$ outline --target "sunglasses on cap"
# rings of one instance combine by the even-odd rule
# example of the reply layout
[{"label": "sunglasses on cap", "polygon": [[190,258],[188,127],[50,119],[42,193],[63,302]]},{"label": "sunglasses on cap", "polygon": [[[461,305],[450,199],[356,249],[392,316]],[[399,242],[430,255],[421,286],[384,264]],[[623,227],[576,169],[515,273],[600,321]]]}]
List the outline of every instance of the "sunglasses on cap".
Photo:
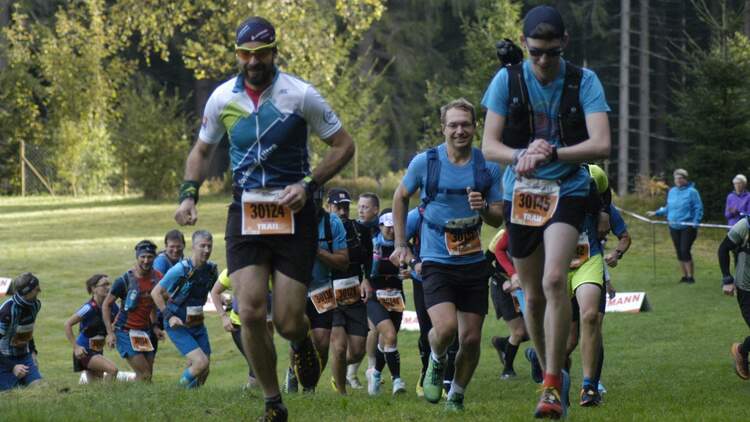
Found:
[{"label": "sunglasses on cap", "polygon": [[563,50],[561,47],[557,47],[548,49],[543,49],[531,47],[527,47],[529,54],[534,57],[540,57],[545,54],[549,57],[557,57],[561,55]]},{"label": "sunglasses on cap", "polygon": [[265,56],[271,52],[275,49],[277,45],[277,41],[273,41],[272,43],[266,44],[258,47],[252,48],[240,46],[235,46],[235,52],[241,59],[246,60],[253,56]]}]

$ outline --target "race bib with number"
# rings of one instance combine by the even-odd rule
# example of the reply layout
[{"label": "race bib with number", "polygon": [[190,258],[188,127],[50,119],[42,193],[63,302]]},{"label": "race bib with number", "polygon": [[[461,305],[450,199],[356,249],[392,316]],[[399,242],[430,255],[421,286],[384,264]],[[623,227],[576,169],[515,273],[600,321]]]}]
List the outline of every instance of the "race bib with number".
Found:
[{"label": "race bib with number", "polygon": [[294,214],[289,207],[278,205],[276,202],[282,191],[278,190],[256,190],[244,191],[242,197],[242,235],[283,235],[294,234]]},{"label": "race bib with number", "polygon": [[94,351],[97,352],[102,352],[104,348],[105,342],[105,337],[101,335],[99,335],[89,338],[89,348]]},{"label": "race bib with number", "polygon": [[575,254],[572,261],[569,268],[574,269],[578,268],[582,265],[589,259],[590,255],[590,246],[588,236],[586,232],[582,232],[579,236],[578,242],[577,242]]},{"label": "race bib with number", "polygon": [[337,307],[336,299],[333,288],[329,285],[317,289],[310,292],[309,296],[315,308],[318,313],[322,314]]},{"label": "race bib with number", "polygon": [[333,287],[336,301],[338,305],[351,305],[360,301],[361,296],[358,276],[348,278],[333,280]]},{"label": "race bib with number", "polygon": [[405,310],[405,306],[402,294],[400,290],[394,289],[377,289],[376,294],[377,300],[381,303],[386,310],[390,312],[402,312]]},{"label": "race bib with number", "polygon": [[514,224],[535,227],[540,227],[547,223],[553,216],[558,205],[560,194],[560,187],[557,181],[553,180],[531,179],[520,177],[516,179],[514,186],[511,216],[510,221]]},{"label": "race bib with number", "polygon": [[186,316],[185,325],[189,327],[193,327],[202,324],[204,320],[203,307],[201,306],[186,306]]},{"label": "race bib with number", "polygon": [[129,335],[131,346],[135,352],[150,352],[154,351],[154,348],[149,337],[148,333],[140,330],[129,330]]},{"label": "race bib with number", "polygon": [[11,340],[10,345],[14,347],[22,347],[28,344],[32,339],[33,337],[34,323],[17,326],[15,333]]},{"label": "race bib with number", "polygon": [[481,219],[477,216],[472,217],[449,220],[445,226],[446,230],[444,234],[445,244],[447,250],[451,256],[462,256],[481,252],[482,248],[481,243],[480,227]]}]

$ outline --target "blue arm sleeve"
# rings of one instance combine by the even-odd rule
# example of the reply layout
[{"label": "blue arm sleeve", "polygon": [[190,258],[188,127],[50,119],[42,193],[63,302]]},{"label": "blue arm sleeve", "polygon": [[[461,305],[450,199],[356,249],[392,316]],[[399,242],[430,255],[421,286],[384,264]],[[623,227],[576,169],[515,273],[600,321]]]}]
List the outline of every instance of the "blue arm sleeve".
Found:
[{"label": "blue arm sleeve", "polygon": [[667,211],[667,207],[665,206],[663,206],[656,210],[655,215],[658,216],[665,216]]},{"label": "blue arm sleeve", "polygon": [[[373,252],[372,263],[372,268],[371,275],[369,276],[373,277],[377,276],[378,272],[378,264],[379,260],[375,254],[375,252]],[[373,239],[373,251],[377,250],[378,246],[376,239]]]}]

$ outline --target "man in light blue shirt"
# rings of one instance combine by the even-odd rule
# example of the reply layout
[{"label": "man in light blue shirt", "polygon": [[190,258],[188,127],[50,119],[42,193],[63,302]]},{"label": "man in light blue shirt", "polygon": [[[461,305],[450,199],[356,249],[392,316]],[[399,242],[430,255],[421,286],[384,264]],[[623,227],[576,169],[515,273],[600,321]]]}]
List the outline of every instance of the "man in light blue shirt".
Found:
[{"label": "man in light blue shirt", "polygon": [[[610,150],[610,128],[607,114],[609,110],[601,84],[593,71],[579,68],[559,57],[570,40],[560,13],[551,6],[536,6],[524,18],[521,42],[530,57],[525,62],[501,68],[489,85],[482,102],[487,109],[482,147],[487,159],[509,165],[504,176],[504,209],[508,224],[510,253],[522,282],[526,298],[525,320],[545,373],[542,393],[534,416],[542,418],[560,418],[566,414],[566,402],[559,397],[566,395],[563,368],[565,356],[565,346],[571,319],[571,308],[567,290],[567,270],[571,262],[585,213],[585,205],[589,184],[588,173],[579,163],[608,158]],[[538,270],[542,267],[546,268],[542,275]]]},{"label": "man in light blue shirt", "polygon": [[418,155],[412,160],[404,178],[394,194],[393,207],[396,247],[392,257],[402,265],[408,264],[413,257],[406,241],[406,223],[410,197],[420,189],[423,209],[420,233],[420,254],[425,305],[433,325],[429,335],[431,355],[423,385],[425,399],[434,403],[440,400],[443,388],[442,384],[448,349],[458,330],[459,348],[455,375],[445,407],[450,410],[462,410],[464,393],[478,362],[480,349],[481,327],[488,308],[488,281],[490,273],[481,244],[481,228],[483,221],[495,227],[502,223],[502,198],[500,190],[500,168],[496,163],[485,162],[481,151],[471,146],[476,129],[476,116],[474,106],[464,99],[458,99],[441,107],[441,124],[445,142]]}]

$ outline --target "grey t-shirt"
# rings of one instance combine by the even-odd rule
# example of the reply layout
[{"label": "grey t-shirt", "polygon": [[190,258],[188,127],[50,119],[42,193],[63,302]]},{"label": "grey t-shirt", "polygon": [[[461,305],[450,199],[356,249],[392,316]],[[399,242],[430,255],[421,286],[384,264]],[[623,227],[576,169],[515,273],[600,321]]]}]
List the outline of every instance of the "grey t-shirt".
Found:
[{"label": "grey t-shirt", "polygon": [[748,218],[741,218],[730,230],[727,236],[734,243],[740,247],[740,252],[737,259],[735,274],[735,282],[737,287],[746,291],[750,291],[750,254],[748,254],[748,240],[750,233],[750,227],[748,223]]}]

